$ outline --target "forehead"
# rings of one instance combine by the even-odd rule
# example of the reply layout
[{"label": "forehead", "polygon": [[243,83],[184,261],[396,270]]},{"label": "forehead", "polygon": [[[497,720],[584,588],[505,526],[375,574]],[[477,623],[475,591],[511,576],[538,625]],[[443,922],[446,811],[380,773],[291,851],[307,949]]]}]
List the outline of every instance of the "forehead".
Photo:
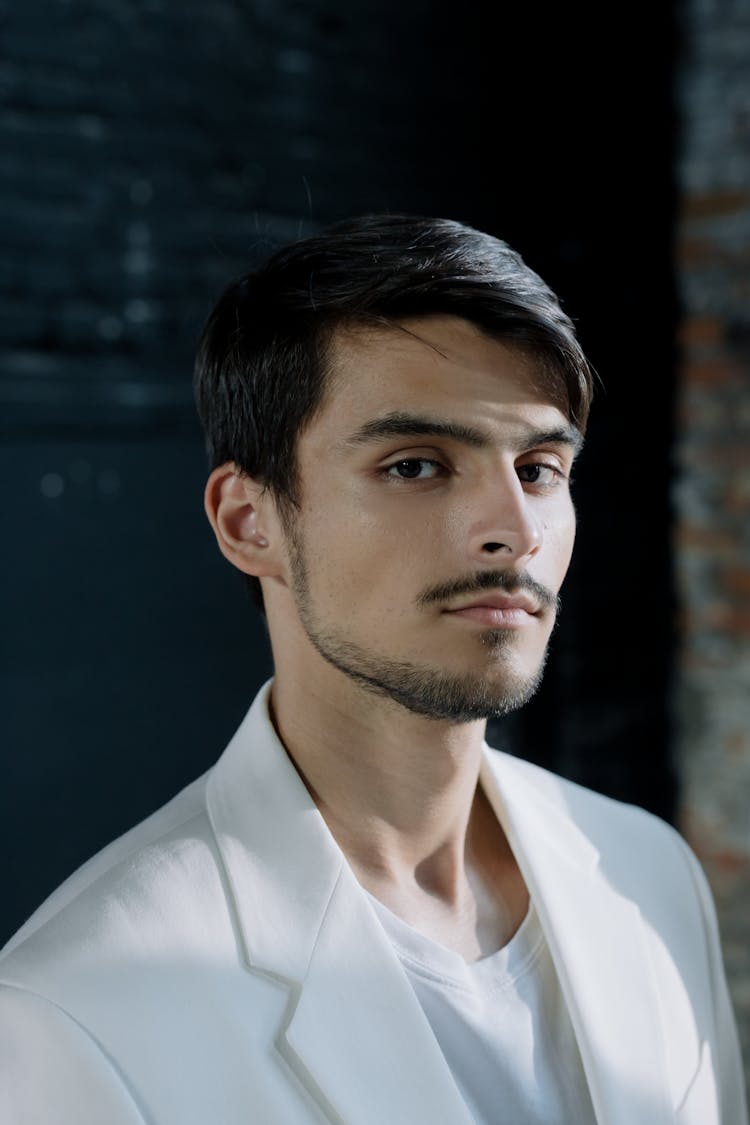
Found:
[{"label": "forehead", "polygon": [[415,410],[437,414],[502,422],[504,414],[526,413],[545,414],[548,421],[567,419],[567,400],[560,376],[551,372],[542,361],[528,351],[490,337],[469,322],[449,315],[410,319],[391,326],[347,328],[336,333],[329,348],[329,380],[322,405],[312,429],[325,430],[331,436],[379,414]]}]

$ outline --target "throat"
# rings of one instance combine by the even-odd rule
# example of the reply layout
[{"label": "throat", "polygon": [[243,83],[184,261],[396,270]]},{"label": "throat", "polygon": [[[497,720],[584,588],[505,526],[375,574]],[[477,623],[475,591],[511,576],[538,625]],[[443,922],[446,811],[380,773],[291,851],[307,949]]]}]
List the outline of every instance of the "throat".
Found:
[{"label": "throat", "polygon": [[361,885],[375,898],[402,921],[427,938],[459,954],[469,963],[490,955],[507,944],[522,924],[529,907],[528,889],[503,831],[482,791],[478,788],[464,841],[457,860],[447,850],[433,854],[409,871],[400,872],[353,866]]},{"label": "throat", "polygon": [[394,915],[421,935],[443,947],[459,954],[469,964],[486,957],[506,946],[521,926],[529,907],[528,891],[519,870],[507,871],[503,884],[478,887],[470,884],[459,902],[449,902],[420,888],[404,888],[380,881],[363,881],[364,888]]}]

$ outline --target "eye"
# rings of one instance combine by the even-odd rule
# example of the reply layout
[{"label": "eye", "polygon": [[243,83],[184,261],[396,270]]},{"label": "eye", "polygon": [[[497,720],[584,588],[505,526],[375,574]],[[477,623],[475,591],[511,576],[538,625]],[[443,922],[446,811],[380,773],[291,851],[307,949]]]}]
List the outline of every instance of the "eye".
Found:
[{"label": "eye", "polygon": [[386,467],[381,471],[390,479],[413,480],[421,480],[432,479],[437,475],[441,468],[440,464],[433,460],[422,458],[406,458]]},{"label": "eye", "polygon": [[542,462],[534,462],[520,466],[517,471],[520,479],[526,483],[534,484],[546,489],[553,488],[566,479],[565,474],[555,465]]}]

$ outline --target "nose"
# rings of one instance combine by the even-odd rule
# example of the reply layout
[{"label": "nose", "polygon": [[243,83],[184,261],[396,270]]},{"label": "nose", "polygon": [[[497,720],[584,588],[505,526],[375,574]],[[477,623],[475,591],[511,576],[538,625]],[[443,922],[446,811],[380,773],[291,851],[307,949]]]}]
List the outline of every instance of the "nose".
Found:
[{"label": "nose", "polygon": [[514,469],[500,478],[495,474],[485,482],[472,503],[468,539],[469,558],[472,563],[490,563],[494,566],[514,566],[525,565],[540,551],[543,541],[542,526]]}]

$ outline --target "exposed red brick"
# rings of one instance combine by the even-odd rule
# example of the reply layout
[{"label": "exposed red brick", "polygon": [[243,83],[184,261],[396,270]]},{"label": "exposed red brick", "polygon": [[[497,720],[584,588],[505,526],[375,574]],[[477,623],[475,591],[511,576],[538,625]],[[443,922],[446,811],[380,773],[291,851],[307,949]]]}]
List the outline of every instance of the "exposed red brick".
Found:
[{"label": "exposed red brick", "polygon": [[677,263],[680,268],[689,270],[716,263],[721,260],[721,253],[715,242],[693,237],[683,237],[676,240],[675,255]]},{"label": "exposed red brick", "polygon": [[744,872],[748,863],[748,857],[741,852],[733,849],[724,848],[713,853],[711,859],[712,864],[720,871],[725,874],[734,876]]},{"label": "exposed red brick", "polygon": [[746,880],[750,875],[750,854],[736,848],[727,848],[722,839],[723,824],[710,824],[691,801],[685,801],[678,813],[678,829],[706,868],[709,879],[714,887],[714,877],[720,882],[727,877],[732,883],[736,880]]},{"label": "exposed red brick", "polygon": [[729,758],[733,760],[740,760],[744,759],[750,745],[747,732],[741,731],[733,731],[727,735],[725,742]]},{"label": "exposed red brick", "polygon": [[727,434],[727,439],[720,443],[713,441],[701,448],[704,464],[731,467],[750,467],[750,445],[746,439],[739,439],[736,434]]},{"label": "exposed red brick", "polygon": [[725,631],[727,634],[737,638],[750,639],[750,606],[734,606],[725,625]]},{"label": "exposed red brick", "polygon": [[712,602],[706,605],[689,607],[682,616],[686,632],[697,634],[704,632],[714,634],[726,631],[730,622],[732,613],[732,607],[725,603]]},{"label": "exposed red brick", "polygon": [[725,603],[715,602],[702,607],[690,607],[680,617],[680,634],[684,637],[699,637],[703,634],[724,637],[733,641],[742,640],[750,636],[750,604]]},{"label": "exposed red brick", "polygon": [[747,517],[750,512],[750,490],[733,484],[728,487],[724,494],[724,502],[723,507],[726,513],[733,516]]},{"label": "exposed red brick", "polygon": [[714,439],[718,428],[714,426],[708,432],[713,440],[696,442],[684,445],[681,450],[681,460],[684,465],[694,467],[700,470],[716,468],[737,468],[750,467],[750,450],[747,441],[731,440],[729,436],[722,443]]},{"label": "exposed red brick", "polygon": [[683,218],[704,218],[741,212],[746,209],[750,210],[750,196],[747,192],[736,189],[724,189],[702,194],[687,195],[683,198],[680,210]]},{"label": "exposed red brick", "polygon": [[698,237],[684,234],[676,240],[675,255],[677,263],[684,270],[697,272],[706,267],[722,267],[725,280],[730,281],[733,272],[750,261],[750,249],[741,242],[725,243],[705,237]]},{"label": "exposed red brick", "polygon": [[677,400],[675,417],[681,432],[690,435],[702,432],[723,430],[731,422],[733,415],[733,404],[726,402],[726,396],[721,396],[714,391],[709,391],[704,387],[692,387],[690,393],[682,393]]},{"label": "exposed red brick", "polygon": [[716,826],[709,824],[699,810],[689,802],[684,802],[679,812],[677,827],[685,839],[699,858],[703,861],[711,854],[713,849],[712,844],[716,836]]},{"label": "exposed red brick", "polygon": [[717,555],[731,555],[735,558],[740,548],[739,537],[737,532],[685,522],[676,527],[676,540],[679,548],[685,550],[705,551]]},{"label": "exposed red brick", "polygon": [[722,583],[724,587],[729,593],[750,596],[750,563],[745,566],[730,566],[723,569],[722,574]]},{"label": "exposed red brick", "polygon": [[723,321],[716,317],[695,315],[683,319],[678,329],[678,340],[681,346],[688,348],[720,343],[724,336],[725,325]]},{"label": "exposed red brick", "polygon": [[[750,757],[750,730],[740,714],[735,684],[737,668],[750,654],[750,559],[746,559],[746,530],[750,525],[750,432],[746,313],[750,305],[750,244],[741,226],[750,215],[750,187],[747,176],[730,181],[723,178],[730,168],[739,170],[737,141],[747,139],[748,118],[739,95],[743,83],[735,66],[733,48],[747,29],[736,5],[707,5],[688,0],[681,18],[686,41],[684,81],[680,109],[689,125],[683,138],[687,169],[699,169],[705,189],[691,192],[680,170],[677,189],[682,193],[675,244],[676,270],[685,301],[677,343],[681,360],[675,418],[680,485],[677,504],[685,523],[674,532],[678,583],[684,601],[677,657],[679,692],[689,696],[694,685],[710,685],[710,698],[694,698],[700,720],[685,726],[677,737],[676,758],[684,767],[679,825],[703,864],[714,894],[726,956],[727,974],[738,1020],[746,1073],[750,1089],[750,945],[747,941],[750,897],[750,842],[747,807],[742,790]],[[701,96],[701,83],[707,77],[726,93],[722,99]]]},{"label": "exposed red brick", "polygon": [[689,360],[681,365],[681,374],[686,383],[694,385],[711,386],[732,385],[738,382],[740,374],[736,363],[726,358],[718,357],[704,360]]}]

